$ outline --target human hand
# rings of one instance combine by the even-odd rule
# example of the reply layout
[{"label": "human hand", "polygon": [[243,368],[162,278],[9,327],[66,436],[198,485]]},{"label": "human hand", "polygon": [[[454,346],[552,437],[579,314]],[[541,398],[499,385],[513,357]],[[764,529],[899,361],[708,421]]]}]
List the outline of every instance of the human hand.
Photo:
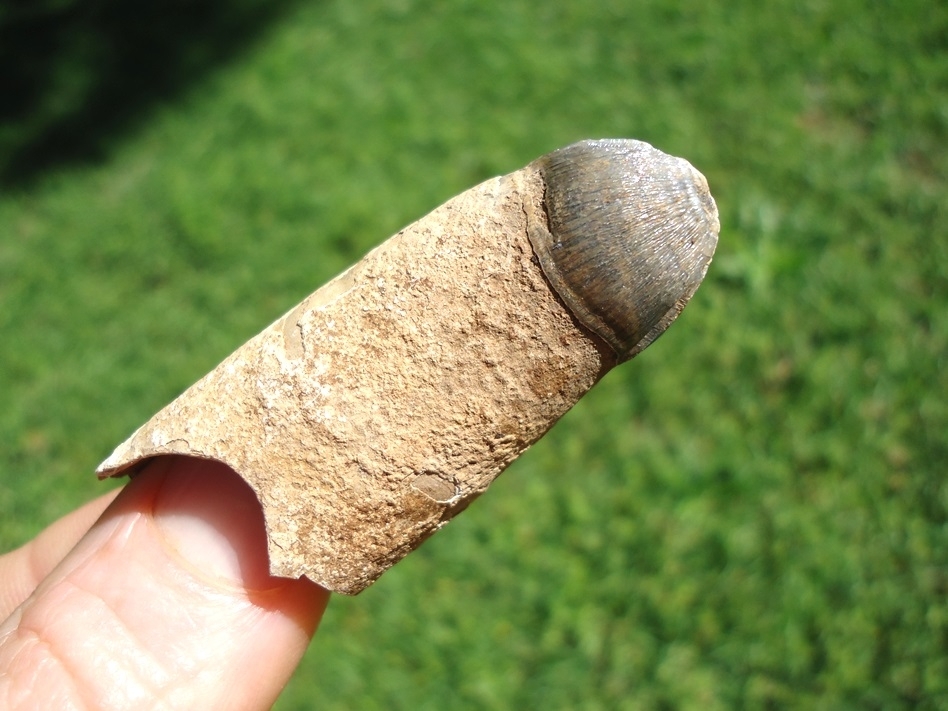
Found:
[{"label": "human hand", "polygon": [[55,523],[28,544],[0,558],[0,652],[0,707],[7,709],[177,709],[269,709],[292,674],[321,618],[330,593],[306,579],[293,580],[269,576],[263,514],[254,493],[236,474],[220,463],[180,457],[159,458],[118,492],[102,496]]}]

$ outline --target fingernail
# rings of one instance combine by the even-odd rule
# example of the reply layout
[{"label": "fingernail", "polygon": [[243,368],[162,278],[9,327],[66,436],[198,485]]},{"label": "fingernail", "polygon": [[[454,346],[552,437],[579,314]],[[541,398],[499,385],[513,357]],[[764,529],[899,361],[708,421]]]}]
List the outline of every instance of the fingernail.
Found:
[{"label": "fingernail", "polygon": [[174,462],[168,467],[154,503],[154,520],[168,547],[205,580],[215,580],[220,583],[253,586],[269,578],[264,520],[258,501],[249,486],[232,471],[219,463],[176,456]]}]

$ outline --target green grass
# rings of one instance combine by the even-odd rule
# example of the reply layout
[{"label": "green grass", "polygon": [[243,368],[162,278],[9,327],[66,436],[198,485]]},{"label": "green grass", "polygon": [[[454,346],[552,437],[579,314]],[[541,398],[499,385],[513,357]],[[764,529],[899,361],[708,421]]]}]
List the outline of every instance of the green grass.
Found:
[{"label": "green grass", "polygon": [[608,377],[465,514],[357,599],[337,598],[279,709],[948,709],[948,157],[948,7],[928,2],[656,0],[546,3],[383,0],[281,3],[278,11],[254,14],[263,4],[245,0],[213,8],[205,32],[157,45],[162,72],[113,117],[123,78],[96,83],[106,64],[81,51],[103,30],[84,26],[89,42],[63,55],[34,106],[0,127],[0,544],[9,549],[102,488],[90,472],[130,431],[255,332],[382,239],[466,187],[582,137],[630,136],[688,158],[707,175],[722,215],[721,244],[705,283],[675,326],[647,352]]}]

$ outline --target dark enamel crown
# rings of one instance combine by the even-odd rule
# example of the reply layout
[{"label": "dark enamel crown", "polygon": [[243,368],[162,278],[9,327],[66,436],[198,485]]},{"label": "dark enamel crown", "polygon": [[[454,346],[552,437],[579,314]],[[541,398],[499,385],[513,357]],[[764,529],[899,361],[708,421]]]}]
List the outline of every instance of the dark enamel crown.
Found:
[{"label": "dark enamel crown", "polygon": [[532,225],[529,236],[547,279],[575,317],[614,349],[620,362],[631,358],[655,340],[679,314],[704,277],[717,243],[719,224],[717,210],[704,177],[686,161],[663,153],[644,142],[622,139],[582,141],[543,156],[530,165],[539,172],[545,184],[544,205],[547,225]]}]

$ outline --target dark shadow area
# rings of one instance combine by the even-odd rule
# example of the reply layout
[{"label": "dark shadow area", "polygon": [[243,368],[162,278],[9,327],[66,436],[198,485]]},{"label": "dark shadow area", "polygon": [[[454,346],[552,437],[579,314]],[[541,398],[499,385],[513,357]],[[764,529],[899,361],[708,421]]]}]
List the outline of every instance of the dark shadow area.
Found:
[{"label": "dark shadow area", "polygon": [[206,75],[208,71],[247,49],[269,24],[300,0],[0,0],[0,187],[25,186],[48,168],[102,159],[110,145],[141,121],[156,103],[173,98]]}]

